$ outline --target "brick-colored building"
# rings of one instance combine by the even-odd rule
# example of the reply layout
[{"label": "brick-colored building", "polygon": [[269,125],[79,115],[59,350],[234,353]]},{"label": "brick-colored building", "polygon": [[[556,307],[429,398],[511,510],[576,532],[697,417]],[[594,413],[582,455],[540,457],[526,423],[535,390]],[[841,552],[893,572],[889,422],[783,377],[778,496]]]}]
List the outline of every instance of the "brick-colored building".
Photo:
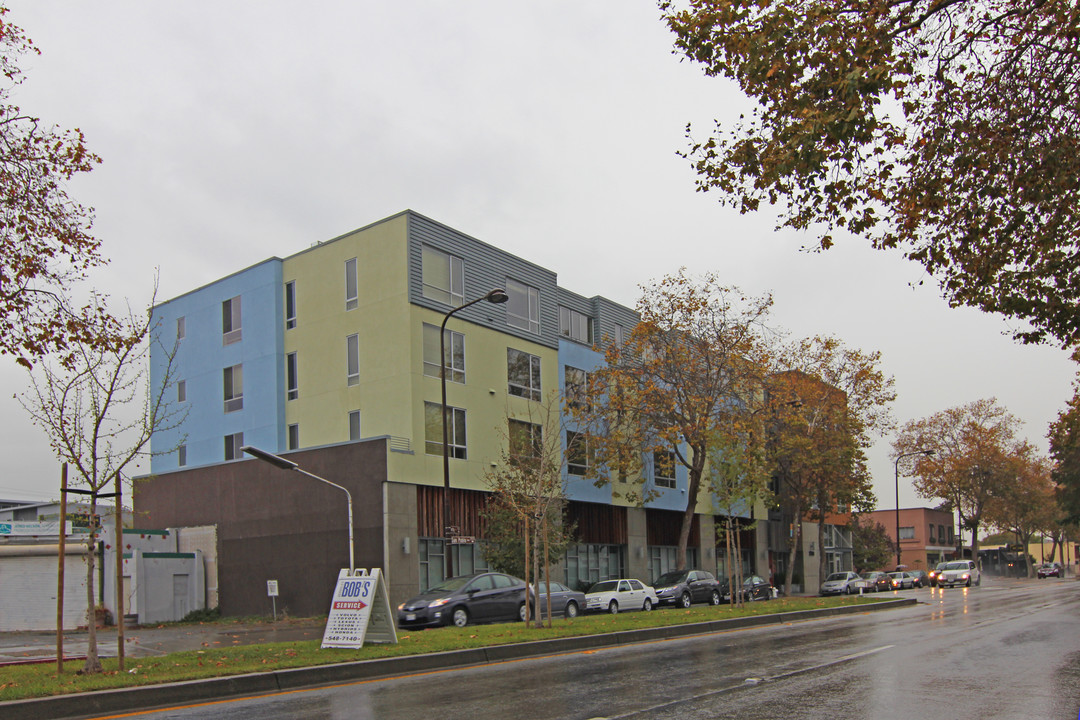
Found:
[{"label": "brick-colored building", "polygon": [[[927,508],[900,508],[899,513],[900,563],[911,569],[931,570],[938,562],[953,558],[956,553],[956,537],[954,517],[950,511]],[[874,522],[883,525],[890,540],[895,544],[898,530],[897,510],[877,510],[864,516]]]}]

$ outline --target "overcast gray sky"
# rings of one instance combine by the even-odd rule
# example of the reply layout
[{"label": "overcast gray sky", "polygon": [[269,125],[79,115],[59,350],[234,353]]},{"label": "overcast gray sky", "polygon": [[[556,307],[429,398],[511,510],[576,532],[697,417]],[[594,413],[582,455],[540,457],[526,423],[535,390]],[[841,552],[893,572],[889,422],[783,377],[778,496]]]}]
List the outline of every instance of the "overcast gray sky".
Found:
[{"label": "overcast gray sky", "polygon": [[[1076,367],[1057,348],[1014,345],[1004,320],[968,309],[949,309],[919,266],[850,238],[823,255],[799,251],[806,239],[790,232],[776,233],[769,215],[742,216],[695,190],[692,169],[678,155],[688,121],[704,135],[714,118],[734,118],[749,105],[737,90],[671,55],[672,40],[653,2],[634,0],[514,2],[190,0],[181,3],[107,0],[7,0],[9,21],[22,27],[43,52],[22,62],[28,78],[16,98],[25,111],[64,127],[79,127],[104,163],[69,188],[77,200],[96,208],[95,229],[112,264],[92,276],[95,287],[138,306],[149,301],[155,269],[160,271],[159,300],[175,296],[271,256],[283,256],[408,208],[557,272],[562,287],[634,306],[641,285],[678,269],[712,272],[753,294],[774,293],[774,322],[794,335],[834,334],[852,347],[883,351],[885,371],[896,377],[895,417],[901,422],[991,395],[1025,422],[1024,435],[1046,451],[1045,432],[1069,396]],[[27,376],[6,358],[0,360],[0,498],[33,499],[58,495],[59,467],[42,435],[12,396],[26,388]],[[894,469],[886,437],[869,454],[880,508],[894,507]],[[915,496],[908,479],[901,478],[901,506],[932,504]]]}]

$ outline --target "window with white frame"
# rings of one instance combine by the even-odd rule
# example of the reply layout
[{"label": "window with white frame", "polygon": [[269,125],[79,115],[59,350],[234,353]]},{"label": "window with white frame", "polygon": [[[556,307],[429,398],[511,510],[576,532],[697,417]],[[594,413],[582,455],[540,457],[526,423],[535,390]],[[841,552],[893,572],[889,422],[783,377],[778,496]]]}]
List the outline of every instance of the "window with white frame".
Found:
[{"label": "window with white frame", "polygon": [[358,293],[357,264],[356,257],[345,261],[345,302],[347,311],[358,308]]},{"label": "window with white frame", "polygon": [[613,327],[613,340],[615,345],[619,347],[623,346],[624,340],[624,327],[620,324],[615,324]]},{"label": "window with white frame", "polygon": [[242,338],[241,307],[241,297],[237,296],[222,303],[222,319],[223,345],[227,345],[239,342]]},{"label": "window with white frame", "polygon": [[592,339],[590,317],[568,307],[560,306],[559,311],[559,324],[560,334],[573,340],[583,343],[591,343]]},{"label": "window with white frame", "polygon": [[[459,408],[447,407],[447,423],[448,453],[449,457],[459,459],[467,459],[466,431],[466,410]],[[425,402],[425,453],[431,455],[442,455],[443,424],[442,407],[440,403]]]},{"label": "window with white frame", "polygon": [[512,458],[536,458],[540,456],[542,451],[542,425],[514,419],[509,419],[508,426],[509,452]]},{"label": "window with white frame", "polygon": [[223,380],[224,412],[228,413],[237,411],[243,409],[243,380],[242,364],[231,366],[223,369]]},{"label": "window with white frame", "polygon": [[566,431],[566,445],[567,471],[569,475],[584,476],[588,474],[589,466],[589,446],[587,434],[580,432]]},{"label": "window with white frame", "polygon": [[292,329],[296,327],[296,306],[295,281],[290,281],[285,284],[285,321],[286,329]]},{"label": "window with white frame", "polygon": [[300,445],[299,434],[299,428],[298,424],[289,424],[287,430],[287,446],[289,450],[298,450]]},{"label": "window with white frame", "polygon": [[243,454],[241,449],[244,445],[242,432],[224,436],[224,456],[226,461],[236,460],[241,459]]},{"label": "window with white frame", "polygon": [[912,526],[907,527],[901,526],[899,529],[899,536],[900,540],[913,540],[915,537],[915,528]]},{"label": "window with white frame", "polygon": [[177,336],[176,336],[178,340],[186,338],[186,321],[185,316],[177,317]]},{"label": "window with white frame", "polygon": [[359,440],[361,436],[361,425],[360,421],[361,417],[359,410],[349,411],[348,417],[349,429],[349,440],[354,441]]},{"label": "window with white frame", "polygon": [[656,451],[653,453],[654,467],[654,484],[659,487],[672,488],[676,487],[675,471],[676,465],[676,461],[675,454],[670,451]]},{"label": "window with white frame", "polygon": [[514,280],[507,279],[505,288],[508,298],[506,305],[507,309],[507,322],[511,326],[526,330],[536,334],[540,334],[540,323],[539,316],[540,312],[539,291],[535,288]]},{"label": "window with white frame", "polygon": [[[442,365],[446,369],[446,381],[461,383],[465,383],[465,342],[463,334],[448,330],[444,330],[443,336],[444,354]],[[424,374],[431,377],[440,377],[440,365],[439,358],[440,348],[439,327],[424,323],[423,328],[423,340]]]},{"label": "window with white frame", "polygon": [[286,374],[287,400],[294,400],[298,398],[298,375],[297,352],[287,353],[286,360]]},{"label": "window with white frame", "polygon": [[186,402],[186,380],[178,380],[176,385],[177,389],[177,402]]},{"label": "window with white frame", "polygon": [[462,259],[428,245],[422,245],[421,259],[422,263],[422,296],[449,305],[457,306],[464,303],[464,272]]},{"label": "window with white frame", "polygon": [[541,397],[541,362],[539,357],[511,348],[507,348],[507,357],[508,394],[538,401]]},{"label": "window with white frame", "polygon": [[588,400],[588,382],[589,374],[584,370],[570,366],[565,366],[564,374],[565,400],[568,406],[573,407],[584,406]]},{"label": "window with white frame", "polygon": [[359,384],[359,354],[358,335],[354,334],[347,337],[347,386],[354,386]]}]

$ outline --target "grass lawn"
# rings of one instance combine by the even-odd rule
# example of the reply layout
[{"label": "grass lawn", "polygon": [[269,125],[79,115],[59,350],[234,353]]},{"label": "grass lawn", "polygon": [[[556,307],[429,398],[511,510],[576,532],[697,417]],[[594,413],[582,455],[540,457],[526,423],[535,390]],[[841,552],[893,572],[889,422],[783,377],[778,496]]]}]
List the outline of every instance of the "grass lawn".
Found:
[{"label": "grass lawn", "polygon": [[[747,604],[742,608],[696,606],[688,610],[664,609],[647,613],[640,612],[581,616],[573,620],[555,619],[550,629],[525,628],[522,623],[443,628],[399,633],[397,645],[368,645],[361,649],[319,649],[319,640],[313,640],[217,648],[175,653],[159,657],[126,658],[125,671],[119,672],[117,659],[103,658],[104,673],[94,675],[76,674],[82,662],[68,660],[63,675],[57,675],[55,663],[19,665],[0,668],[0,701],[200,679],[214,677],[453,650],[709,621],[720,619],[878,602],[875,598],[841,597],[828,598],[796,597]],[[230,627],[234,621],[225,619],[214,623]]]}]

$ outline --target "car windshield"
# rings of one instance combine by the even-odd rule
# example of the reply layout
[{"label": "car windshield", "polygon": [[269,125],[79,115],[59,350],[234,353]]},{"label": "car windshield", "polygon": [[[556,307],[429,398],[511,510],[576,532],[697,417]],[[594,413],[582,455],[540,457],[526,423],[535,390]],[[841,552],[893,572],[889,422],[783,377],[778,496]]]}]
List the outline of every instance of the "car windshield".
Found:
[{"label": "car windshield", "polygon": [[848,579],[848,575],[845,571],[840,573],[834,573],[830,575],[826,578],[826,582],[831,581],[842,581]]},{"label": "car windshield", "polygon": [[605,581],[594,584],[589,590],[590,593],[606,592],[615,591],[618,586],[618,581]]},{"label": "car windshield", "polygon": [[684,581],[687,576],[687,571],[674,571],[662,575],[654,581],[654,586],[674,585]]},{"label": "car windshield", "polygon": [[429,588],[427,592],[453,592],[460,589],[467,583],[472,580],[475,576],[463,576],[450,578],[437,585]]},{"label": "car windshield", "polygon": [[965,570],[969,568],[966,562],[950,562],[945,566],[944,570]]}]

